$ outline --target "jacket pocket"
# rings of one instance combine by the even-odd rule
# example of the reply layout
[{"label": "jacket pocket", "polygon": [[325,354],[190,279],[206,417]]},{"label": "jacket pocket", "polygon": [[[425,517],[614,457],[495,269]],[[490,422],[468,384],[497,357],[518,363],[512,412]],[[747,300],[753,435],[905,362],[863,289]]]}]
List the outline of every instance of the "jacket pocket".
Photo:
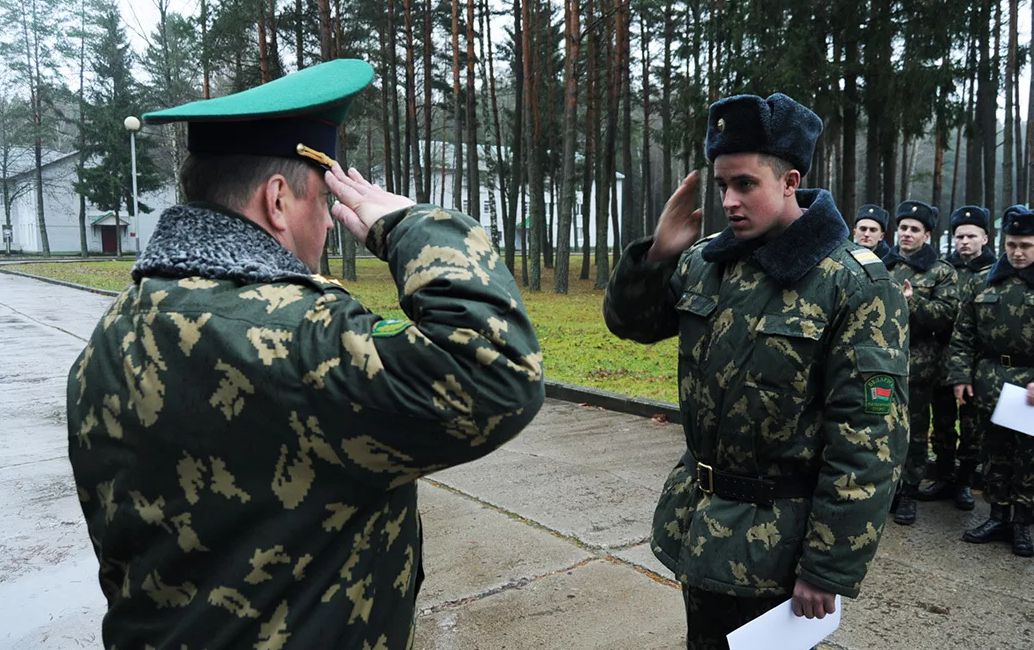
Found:
[{"label": "jacket pocket", "polygon": [[705,355],[710,338],[712,316],[717,308],[717,301],[712,297],[693,292],[685,292],[675,306],[679,315],[680,327],[679,350],[680,356],[689,361],[695,366],[700,364]]},{"label": "jacket pocket", "polygon": [[766,314],[757,322],[754,351],[748,372],[747,382],[762,388],[784,391],[789,390],[802,395],[806,390],[808,378],[826,326],[826,322],[792,315]]}]

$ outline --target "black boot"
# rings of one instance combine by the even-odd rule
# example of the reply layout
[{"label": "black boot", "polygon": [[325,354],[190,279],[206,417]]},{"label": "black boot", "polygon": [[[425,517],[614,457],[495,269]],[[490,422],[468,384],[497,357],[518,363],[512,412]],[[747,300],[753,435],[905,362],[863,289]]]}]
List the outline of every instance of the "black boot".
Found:
[{"label": "black boot", "polygon": [[1000,504],[992,504],[989,518],[978,526],[965,532],[961,539],[966,542],[980,544],[998,540],[1005,541],[1009,539],[1011,531],[1009,523],[1009,506]]},{"label": "black boot", "polygon": [[1030,530],[1029,526],[1032,518],[1030,507],[1023,505],[1017,503],[1014,507],[1014,516],[1012,526],[1012,553],[1021,557],[1030,557],[1034,556],[1034,542],[1032,542]]},{"label": "black boot", "polygon": [[968,485],[959,484],[954,487],[954,502],[957,509],[965,511],[970,511],[974,509],[975,505],[975,501],[971,489]]},{"label": "black boot", "polygon": [[947,480],[937,479],[922,487],[918,491],[916,498],[921,501],[935,501],[953,498],[955,491],[953,483]]},{"label": "black boot", "polygon": [[895,523],[902,525],[911,525],[915,522],[916,516],[916,502],[914,498],[914,488],[910,491],[906,491],[901,494],[898,506],[893,518]]},{"label": "black boot", "polygon": [[956,483],[954,495],[954,500],[956,508],[960,510],[969,511],[973,510],[975,503],[971,488],[976,471],[975,465],[964,460],[960,465],[956,477]]}]

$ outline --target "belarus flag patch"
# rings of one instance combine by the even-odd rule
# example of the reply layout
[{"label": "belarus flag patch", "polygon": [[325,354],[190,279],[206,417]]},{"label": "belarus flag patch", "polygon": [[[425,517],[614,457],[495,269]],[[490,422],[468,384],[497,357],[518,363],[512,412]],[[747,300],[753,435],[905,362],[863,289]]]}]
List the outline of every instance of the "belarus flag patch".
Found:
[{"label": "belarus flag patch", "polygon": [[864,387],[865,395],[865,412],[868,413],[884,415],[890,413],[893,402],[894,379],[887,375],[876,375],[867,380]]}]

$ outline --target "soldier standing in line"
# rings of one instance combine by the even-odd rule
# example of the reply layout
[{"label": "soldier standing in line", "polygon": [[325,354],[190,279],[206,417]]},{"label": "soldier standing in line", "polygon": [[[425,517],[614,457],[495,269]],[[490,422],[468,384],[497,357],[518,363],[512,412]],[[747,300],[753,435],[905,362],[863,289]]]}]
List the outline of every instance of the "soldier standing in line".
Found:
[{"label": "soldier standing in line", "polygon": [[[932,447],[936,457],[936,478],[930,483],[920,488],[918,495],[919,501],[930,501],[951,498],[958,509],[966,511],[973,509],[975,504],[971,489],[979,461],[980,433],[976,419],[976,413],[971,403],[957,404],[952,386],[942,386],[938,383],[934,388],[931,401],[933,429]],[[950,217],[950,227],[954,240],[954,250],[944,259],[957,270],[959,305],[963,304],[984,285],[988,273],[997,259],[988,241],[989,212],[986,208],[970,205],[957,208]],[[951,332],[947,331],[942,340],[947,345]],[[945,362],[940,377],[942,381],[947,367]]]},{"label": "soldier standing in line", "polygon": [[988,274],[986,284],[963,304],[951,340],[947,379],[960,403],[973,403],[978,411],[983,438],[983,468],[986,500],[991,504],[988,520],[964,533],[962,540],[973,543],[984,543],[996,540],[1011,541],[1013,554],[1024,557],[1034,556],[1029,526],[1034,512],[1034,437],[995,425],[989,420],[1004,382],[1027,387],[1028,403],[1034,405],[1034,211],[1021,205],[1009,207],[1002,216],[1006,250]]},{"label": "soldier standing in line", "polygon": [[943,333],[951,330],[957,309],[957,276],[952,266],[941,260],[928,240],[937,223],[937,208],[920,201],[904,201],[896,210],[898,244],[883,260],[891,275],[902,288],[909,309],[909,378],[910,440],[897,503],[894,508],[894,522],[903,525],[912,525],[916,517],[916,498],[927,460],[932,388],[939,379],[938,373],[945,348]]},{"label": "soldier standing in line", "polygon": [[688,451],[666,480],[654,517],[652,550],[682,583],[690,649],[726,648],[725,634],[791,596],[795,614],[820,618],[834,610],[835,594],[856,597],[881,535],[907,444],[907,305],[876,254],[847,240],[848,230],[827,190],[800,189],[801,176],[808,172],[822,122],[812,111],[782,94],[765,98],[745,94],[724,99],[710,106],[706,146],[729,226],[718,235],[698,241],[702,213],[697,204],[699,173],[690,174],[666,203],[654,235],[629,245],[609,281],[604,308],[607,325],[616,336],[648,343],[679,335],[679,394]]},{"label": "soldier standing in line", "polygon": [[[371,82],[374,70],[362,61],[340,59],[313,66],[248,91],[146,114],[145,123],[186,121],[190,154],[179,174],[188,203],[167,209],[132,272],[133,282],[108,309],[70,373],[68,388],[69,454],[109,608],[101,626],[105,648],[411,648],[416,598],[422,575],[422,545],[416,478],[485,455],[519,433],[543,402],[541,354],[517,288],[480,226],[467,216],[383,192],[334,162],[338,131],[353,97]],[[340,201],[330,212],[390,268],[407,320],[385,320],[372,313],[335,280],[315,274],[330,227],[328,187]]]},{"label": "soldier standing in line", "polygon": [[871,250],[882,260],[892,250],[886,241],[886,233],[889,220],[889,212],[874,204],[864,204],[858,209],[853,232],[853,238],[854,242]]}]

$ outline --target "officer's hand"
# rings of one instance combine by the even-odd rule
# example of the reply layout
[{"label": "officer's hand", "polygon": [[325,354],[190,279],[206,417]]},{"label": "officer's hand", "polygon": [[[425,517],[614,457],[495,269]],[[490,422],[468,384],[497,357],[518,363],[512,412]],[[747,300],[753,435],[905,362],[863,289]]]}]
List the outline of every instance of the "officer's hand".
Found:
[{"label": "officer's hand", "polygon": [[792,610],[796,616],[803,616],[809,619],[816,618],[822,619],[826,614],[832,614],[836,611],[835,604],[835,594],[821,590],[811,585],[802,579],[798,578],[795,583],[792,599]]},{"label": "officer's hand", "polygon": [[406,197],[388,192],[369,182],[354,168],[349,168],[347,175],[335,161],[332,168],[325,173],[325,183],[339,202],[331,208],[331,215],[339,221],[361,242],[365,242],[371,226],[384,216],[401,209],[414,205],[414,201]]},{"label": "officer's hand", "polygon": [[702,209],[697,208],[700,177],[699,171],[694,170],[685,178],[666,203],[659,218],[654,235],[654,241],[646,257],[648,262],[665,261],[680,254],[690,246],[699,238],[701,230]]},{"label": "officer's hand", "polygon": [[1034,382],[1027,384],[1027,401],[1028,405],[1034,406]]},{"label": "officer's hand", "polygon": [[[953,389],[956,401],[960,404],[966,404],[967,402],[965,398],[967,396],[971,398],[973,395],[973,388],[971,384],[956,384]],[[1028,400],[1031,396],[1030,387],[1028,387]]]},{"label": "officer's hand", "polygon": [[913,295],[913,288],[909,280],[907,278],[903,283],[903,294],[906,299],[911,299]]}]

